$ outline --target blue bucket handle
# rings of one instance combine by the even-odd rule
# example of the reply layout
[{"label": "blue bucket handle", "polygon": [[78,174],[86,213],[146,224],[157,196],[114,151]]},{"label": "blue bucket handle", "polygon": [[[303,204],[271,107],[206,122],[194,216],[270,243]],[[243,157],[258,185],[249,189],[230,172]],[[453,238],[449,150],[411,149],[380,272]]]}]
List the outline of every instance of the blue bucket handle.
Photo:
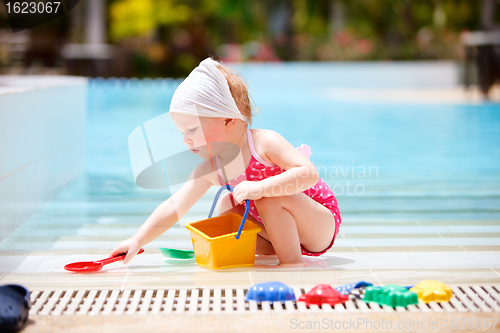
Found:
[{"label": "blue bucket handle", "polygon": [[[212,204],[212,206],[209,213],[208,218],[211,218],[215,208],[217,202],[221,193],[224,189],[228,189],[232,193],[234,189],[231,185],[227,184],[226,184],[219,189],[216,195]],[[238,232],[235,239],[239,239],[246,220],[249,212],[250,204],[248,199],[245,200],[246,206],[245,213],[244,213]]]}]

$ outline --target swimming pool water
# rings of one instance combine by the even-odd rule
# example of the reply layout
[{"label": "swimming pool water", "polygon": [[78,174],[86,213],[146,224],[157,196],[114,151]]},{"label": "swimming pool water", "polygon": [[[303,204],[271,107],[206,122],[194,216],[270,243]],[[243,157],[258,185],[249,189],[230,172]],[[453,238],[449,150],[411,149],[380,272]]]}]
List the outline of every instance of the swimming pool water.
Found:
[{"label": "swimming pool water", "polygon": [[[398,71],[383,64],[340,65],[302,64],[254,65],[250,64],[237,66],[249,82],[253,98],[260,112],[254,119],[253,127],[276,130],[297,148],[302,143],[310,145],[313,153],[311,158],[325,181],[332,187],[339,198],[341,212],[359,214],[369,213],[448,214],[460,213],[462,217],[470,216],[498,218],[500,203],[500,104],[369,103],[357,101],[336,101],[328,98],[328,88],[341,85],[343,79],[347,86],[367,88],[369,84],[396,92],[402,88],[422,88],[425,84],[439,88],[450,88],[454,82],[431,67],[438,77],[434,79],[419,65],[403,64],[407,68],[400,69],[407,77],[397,78]],[[130,183],[133,179],[127,145],[127,138],[131,131],[142,123],[168,111],[169,103],[177,82],[128,90],[109,87],[94,80],[89,91],[88,144],[87,170],[90,177],[117,177]],[[181,134],[176,131],[170,134],[168,139],[181,141]],[[446,63],[442,72],[450,71]]]}]

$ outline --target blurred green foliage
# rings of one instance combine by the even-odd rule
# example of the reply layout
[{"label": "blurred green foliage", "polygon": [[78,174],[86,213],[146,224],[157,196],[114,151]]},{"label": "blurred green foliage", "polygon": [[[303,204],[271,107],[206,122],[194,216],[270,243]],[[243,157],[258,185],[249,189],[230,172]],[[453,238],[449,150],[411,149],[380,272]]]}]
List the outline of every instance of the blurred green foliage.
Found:
[{"label": "blurred green foliage", "polygon": [[168,0],[123,0],[113,2],[110,9],[111,23],[110,36],[113,41],[132,36],[146,35],[161,25],[173,25],[185,23],[191,18],[192,14],[191,8],[184,4]]},{"label": "blurred green foliage", "polygon": [[[479,29],[481,1],[475,0],[224,0],[109,0],[110,27],[109,39],[118,45],[126,45],[158,65],[150,67],[155,71],[162,68],[168,75],[183,75],[208,54],[230,60],[254,61],[283,60],[329,61],[334,60],[390,60],[455,59],[460,57],[459,36],[462,31]],[[142,73],[149,76],[155,73]]]}]

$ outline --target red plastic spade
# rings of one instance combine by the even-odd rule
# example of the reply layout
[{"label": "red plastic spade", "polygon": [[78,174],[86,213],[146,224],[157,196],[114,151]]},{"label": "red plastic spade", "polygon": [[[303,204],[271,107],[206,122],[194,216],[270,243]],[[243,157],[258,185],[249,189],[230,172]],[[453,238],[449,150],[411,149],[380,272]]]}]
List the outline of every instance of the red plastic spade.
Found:
[{"label": "red plastic spade", "polygon": [[[96,261],[81,262],[77,262],[65,265],[64,269],[68,271],[77,272],[95,272],[101,270],[103,266],[114,262],[123,260],[127,254],[122,252],[122,254],[115,256]],[[144,249],[141,248],[138,254],[144,253]]]}]

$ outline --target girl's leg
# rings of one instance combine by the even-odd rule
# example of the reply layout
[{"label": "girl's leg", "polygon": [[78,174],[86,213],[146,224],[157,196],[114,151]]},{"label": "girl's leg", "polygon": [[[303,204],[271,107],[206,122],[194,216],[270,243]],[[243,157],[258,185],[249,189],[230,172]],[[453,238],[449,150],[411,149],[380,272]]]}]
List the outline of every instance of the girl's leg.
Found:
[{"label": "girl's leg", "polygon": [[[257,235],[256,254],[265,255],[271,255],[275,254],[274,248],[269,240],[267,233],[263,225],[259,222],[252,216],[248,214],[247,218],[261,227],[262,231]],[[236,213],[243,216],[245,209],[243,205],[238,205],[234,206],[235,202],[232,198],[232,195],[229,193],[225,193],[219,201],[219,204],[217,208],[218,215],[224,215],[232,213]]]},{"label": "girl's leg", "polygon": [[263,237],[259,234],[257,234],[256,254],[261,255],[275,255],[276,253],[271,242]]},{"label": "girl's leg", "polygon": [[281,263],[298,263],[303,262],[301,252],[300,243],[308,250],[312,252],[318,252],[322,251],[330,245],[335,231],[335,221],[331,212],[324,206],[315,201],[303,193],[298,193],[294,195],[275,197],[265,197],[255,201],[255,204],[266,229],[262,234],[263,237],[268,236],[268,239],[272,244]]}]

